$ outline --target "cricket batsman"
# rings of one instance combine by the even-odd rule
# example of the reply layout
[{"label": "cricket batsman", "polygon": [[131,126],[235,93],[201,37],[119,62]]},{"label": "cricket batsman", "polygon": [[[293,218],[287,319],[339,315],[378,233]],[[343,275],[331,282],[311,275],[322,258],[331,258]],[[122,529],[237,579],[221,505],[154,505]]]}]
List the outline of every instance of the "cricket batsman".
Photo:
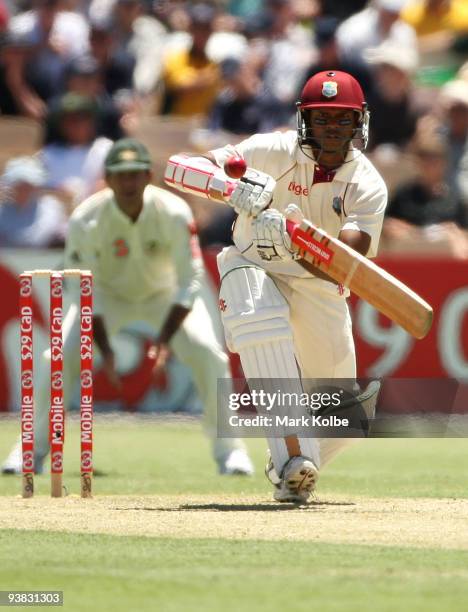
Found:
[{"label": "cricket batsman", "polygon": [[[244,159],[248,168],[227,200],[238,214],[233,233],[234,246],[226,247],[217,258],[221,280],[220,299],[227,346],[239,355],[246,378],[250,381],[275,379],[279,383],[288,378],[286,391],[301,396],[304,379],[348,379],[355,382],[356,362],[350,315],[346,299],[350,293],[316,268],[304,269],[296,260],[286,226],[286,217],[298,223],[304,218],[365,256],[374,257],[377,252],[387,198],[386,186],[380,175],[363,153],[368,141],[369,113],[360,84],[346,72],[330,70],[316,74],[306,82],[297,105],[297,130],[255,135],[234,146],[230,145],[212,151],[202,158],[190,158],[187,165],[215,174],[236,156]],[[316,485],[319,471],[346,443],[346,439],[291,435],[271,435],[266,434],[271,457],[266,473],[274,486],[274,497],[278,502],[305,503]],[[192,191],[191,171],[174,175],[172,183],[182,191]],[[375,404],[377,387],[366,393],[366,402]]]},{"label": "cricket batsman", "polygon": [[[111,382],[118,387],[120,382],[115,368],[111,337],[131,322],[145,321],[154,329],[155,337],[152,353],[156,358],[155,370],[163,367],[171,349],[181,362],[190,368],[197,390],[205,408],[205,429],[212,443],[213,455],[221,474],[252,474],[253,467],[241,440],[217,438],[217,379],[230,377],[228,358],[217,341],[208,310],[199,292],[204,269],[191,210],[181,198],[151,184],[151,160],[147,149],[135,139],[121,139],[112,146],[105,161],[105,176],[108,187],[85,200],[71,215],[65,253],[66,267],[88,269],[93,272],[94,294],[94,337],[103,359],[104,368]],[[45,352],[42,370],[43,381],[38,383],[35,407],[35,463],[37,471],[41,471],[42,463],[49,450],[48,429],[50,353]],[[72,386],[79,379],[79,308],[75,302],[70,308],[64,320],[64,374],[65,406]],[[10,455],[3,467],[3,472],[21,473],[21,458],[18,446]]]}]

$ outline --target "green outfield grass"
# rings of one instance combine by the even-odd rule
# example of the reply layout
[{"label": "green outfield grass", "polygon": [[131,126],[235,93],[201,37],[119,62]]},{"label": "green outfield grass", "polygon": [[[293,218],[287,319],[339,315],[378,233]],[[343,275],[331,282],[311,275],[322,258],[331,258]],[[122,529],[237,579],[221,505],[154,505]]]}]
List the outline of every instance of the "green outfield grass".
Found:
[{"label": "green outfield grass", "polygon": [[285,542],[252,542],[190,539],[186,540],[78,535],[63,536],[59,533],[9,531],[1,535],[0,562],[4,569],[13,557],[17,560],[14,567],[2,572],[2,588],[64,590],[64,608],[70,610],[153,611],[206,610],[210,612],[248,610],[357,610],[373,612],[391,610],[420,611],[463,610],[468,597],[468,552],[424,551],[386,547],[351,546]]},{"label": "green outfield grass", "polygon": [[[168,424],[130,418],[119,420],[100,420],[95,427],[95,444],[94,459],[95,467],[106,473],[106,477],[96,479],[96,493],[104,494],[214,493],[269,494],[270,487],[263,474],[267,447],[263,440],[255,439],[245,440],[258,471],[252,479],[220,477],[211,458],[209,445],[198,422]],[[319,491],[373,496],[412,497],[468,497],[468,442],[464,439],[378,439],[366,440],[343,452],[322,474]],[[65,454],[65,481],[70,492],[79,492],[78,469],[78,423],[73,421],[67,428]],[[9,420],[0,422],[0,461],[6,455],[18,433],[18,424]],[[0,494],[13,495],[19,493],[19,482],[13,478],[2,478],[0,482]],[[49,483],[47,476],[36,478],[37,492],[47,494]]]},{"label": "green outfield grass", "polygon": [[[415,611],[466,610],[468,606],[468,549],[421,546],[366,545],[327,542],[327,533],[320,534],[321,541],[290,541],[271,539],[224,539],[214,532],[210,538],[154,537],[103,534],[63,532],[52,526],[49,530],[3,528],[0,521],[0,589],[63,589],[66,610],[165,611],[304,610]],[[118,495],[199,495],[214,502],[220,494],[247,504],[250,497],[269,499],[270,489],[262,474],[266,446],[262,440],[247,440],[258,471],[253,479],[218,477],[199,424],[166,424],[130,419],[97,421],[95,436],[95,466],[108,475],[94,479],[95,496]],[[369,440],[348,450],[322,473],[318,495],[347,497],[468,498],[468,445],[466,440],[453,439],[387,440]],[[78,493],[78,425],[72,422],[68,428],[64,480],[70,493]],[[0,452],[3,459],[18,431],[17,423],[0,419]],[[0,496],[18,496],[21,481],[15,477],[0,478]],[[48,494],[48,476],[36,477],[36,490],[39,496]],[[164,520],[164,513],[142,512],[141,521]],[[263,512],[265,523],[277,520],[284,512]],[[295,514],[298,524],[307,518],[302,511],[292,509],[285,512]],[[440,515],[440,532],[447,528],[446,518]],[[233,513],[225,512],[225,521],[238,520]],[[249,511],[237,514],[248,524]],[[342,520],[352,521],[357,517],[347,514]],[[189,512],[179,520],[191,520]]]}]

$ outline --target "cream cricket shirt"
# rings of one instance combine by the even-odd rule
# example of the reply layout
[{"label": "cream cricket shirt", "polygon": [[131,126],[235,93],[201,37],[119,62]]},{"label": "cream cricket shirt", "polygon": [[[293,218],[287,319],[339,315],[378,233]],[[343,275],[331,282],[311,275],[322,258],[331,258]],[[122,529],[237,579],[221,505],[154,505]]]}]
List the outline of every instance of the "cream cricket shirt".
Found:
[{"label": "cream cricket shirt", "polygon": [[[272,206],[282,212],[291,203],[296,204],[302,211],[305,217],[335,238],[342,229],[354,229],[363,231],[371,235],[371,244],[368,256],[374,257],[377,252],[387,198],[387,189],[380,175],[365,155],[356,150],[349,153],[347,161],[335,172],[326,174],[298,146],[296,131],[292,131],[255,135],[234,146],[230,145],[211,151],[220,167],[235,152],[246,160],[248,166],[267,173],[277,181]],[[311,275],[295,262],[266,262],[259,257],[255,248],[251,246],[252,240],[251,220],[240,214],[236,222],[233,238],[235,244],[244,257],[270,272],[303,277]]]},{"label": "cream cricket shirt", "polygon": [[95,296],[95,313],[99,314],[101,306],[99,296],[103,292],[115,298],[133,303],[146,301],[160,292],[173,291],[173,302],[190,308],[199,290],[203,267],[191,210],[181,198],[151,184],[145,188],[143,209],[135,223],[120,210],[115,201],[112,190],[106,189],[93,195],[76,208],[71,216],[66,247],[66,260],[69,267],[91,268],[94,276]]}]

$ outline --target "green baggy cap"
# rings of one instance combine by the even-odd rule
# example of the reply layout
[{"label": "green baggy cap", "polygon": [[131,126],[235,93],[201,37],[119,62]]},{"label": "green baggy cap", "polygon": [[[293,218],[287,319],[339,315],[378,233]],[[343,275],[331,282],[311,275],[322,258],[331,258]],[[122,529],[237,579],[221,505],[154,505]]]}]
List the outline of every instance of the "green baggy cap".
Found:
[{"label": "green baggy cap", "polygon": [[150,170],[152,165],[150,155],[147,149],[143,144],[136,140],[131,138],[127,138],[116,141],[109,151],[105,161],[105,171],[111,173],[130,171],[135,171]]}]

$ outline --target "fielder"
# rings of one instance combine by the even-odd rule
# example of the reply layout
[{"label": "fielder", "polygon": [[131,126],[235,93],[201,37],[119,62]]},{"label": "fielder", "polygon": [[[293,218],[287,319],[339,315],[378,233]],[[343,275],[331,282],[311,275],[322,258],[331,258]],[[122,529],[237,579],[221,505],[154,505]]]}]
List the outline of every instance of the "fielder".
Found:
[{"label": "fielder", "polygon": [[[238,214],[233,233],[234,246],[226,247],[217,258],[221,278],[220,301],[227,344],[232,351],[239,353],[245,375],[248,380],[288,379],[286,391],[302,393],[302,379],[348,379],[355,382],[356,363],[351,321],[346,299],[350,293],[316,268],[307,271],[296,262],[285,226],[285,215],[298,223],[303,217],[368,257],[376,256],[387,199],[387,190],[381,177],[363,153],[368,139],[369,114],[360,84],[350,75],[336,70],[314,74],[305,85],[297,106],[297,130],[252,136],[234,147],[230,145],[212,151],[204,158],[191,158],[190,163],[206,170],[207,159],[220,168],[234,155],[244,158],[249,169],[228,199]],[[346,439],[323,439],[293,435],[271,437],[267,435],[271,459],[266,471],[275,488],[274,497],[279,502],[306,502],[315,486],[319,471],[346,443]],[[365,393],[368,415],[375,406],[378,384]],[[186,172],[176,188],[190,190],[190,172]]]},{"label": "fielder", "polygon": [[[112,145],[105,162],[107,188],[91,196],[75,209],[71,217],[65,253],[66,267],[91,269],[94,279],[94,339],[102,355],[104,367],[111,381],[118,386],[120,382],[114,366],[114,355],[110,341],[112,336],[131,322],[144,321],[151,325],[156,335],[153,352],[156,357],[156,369],[163,367],[171,349],[180,361],[191,368],[194,381],[205,408],[205,429],[212,442],[213,454],[221,474],[252,474],[253,467],[242,442],[236,439],[217,439],[217,378],[230,378],[228,358],[217,342],[211,320],[204,302],[198,294],[204,270],[191,210],[181,198],[151,184],[151,160],[147,149],[134,139],[123,139]],[[79,309],[77,303],[71,306],[64,320],[64,392],[66,405],[72,385],[79,377]],[[35,456],[36,470],[40,471],[44,458],[48,454],[49,363],[42,368],[43,381],[37,385],[35,430],[36,441]],[[4,472],[21,472],[20,456],[16,462],[14,451],[3,467]],[[46,353],[44,359],[50,362],[50,354]]]}]

